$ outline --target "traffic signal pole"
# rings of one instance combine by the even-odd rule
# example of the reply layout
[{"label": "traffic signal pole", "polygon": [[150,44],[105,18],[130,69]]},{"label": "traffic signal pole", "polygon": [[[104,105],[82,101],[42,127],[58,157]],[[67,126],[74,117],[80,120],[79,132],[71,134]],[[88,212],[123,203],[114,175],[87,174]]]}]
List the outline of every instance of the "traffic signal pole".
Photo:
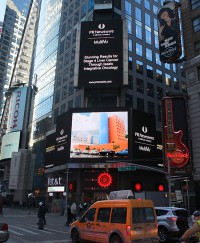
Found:
[{"label": "traffic signal pole", "polygon": [[69,168],[65,169],[67,170],[66,175],[66,200],[65,209],[64,216],[68,216],[67,213],[68,199],[68,189],[69,175]]}]

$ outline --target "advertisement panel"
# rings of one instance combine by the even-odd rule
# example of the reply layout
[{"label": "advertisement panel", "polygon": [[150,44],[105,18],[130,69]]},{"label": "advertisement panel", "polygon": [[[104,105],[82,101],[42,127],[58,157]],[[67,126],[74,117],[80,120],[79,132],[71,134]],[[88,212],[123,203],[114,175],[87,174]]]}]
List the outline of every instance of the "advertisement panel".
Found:
[{"label": "advertisement panel", "polygon": [[123,20],[119,19],[119,20],[102,21],[82,22],[81,24],[80,37],[77,42],[76,62],[75,71],[75,86],[87,88],[103,88],[118,87],[123,85],[123,82],[128,82],[128,75],[124,78],[124,73],[128,74],[128,68],[126,64],[125,66],[126,60],[124,55],[128,53],[127,49],[123,55],[123,48],[125,48],[124,40],[123,38],[124,34],[123,27]]},{"label": "advertisement panel", "polygon": [[67,112],[57,118],[56,134],[55,143],[55,161],[54,166],[64,165],[65,164],[69,162],[70,145],[71,129],[71,112]]},{"label": "advertisement panel", "polygon": [[12,92],[11,101],[11,109],[9,121],[9,130],[10,132],[22,130],[23,126],[24,116],[25,107],[27,91],[27,87],[21,87]]},{"label": "advertisement panel", "polygon": [[20,169],[21,155],[21,153],[13,153],[13,155],[11,161],[10,171],[9,182],[9,189],[13,189],[17,190],[18,188],[19,173]]},{"label": "advertisement panel", "polygon": [[159,44],[160,56],[160,60],[164,62],[172,61],[178,59],[182,54],[180,28],[178,10],[178,4],[172,1],[166,4],[158,10],[157,16],[158,22],[158,30]]},{"label": "advertisement panel", "polygon": [[163,116],[163,143],[165,159],[165,166],[167,167],[170,162],[170,169],[176,174],[184,175],[191,173],[190,152],[190,146],[188,130],[189,129],[188,124],[188,119],[187,115],[188,115],[187,103],[185,98],[180,96],[175,97],[165,97],[162,102]]},{"label": "advertisement panel", "polygon": [[157,152],[156,131],[156,125],[155,116],[147,113],[142,112],[137,110],[133,110],[132,120],[133,132],[133,157],[134,161],[138,159],[138,161],[142,163],[144,162],[148,164],[152,162],[154,162],[155,163],[158,158],[155,156],[157,156]]},{"label": "advertisement panel", "polygon": [[51,134],[47,136],[46,137],[46,147],[45,156],[45,160],[44,164],[45,168],[53,167],[55,163],[55,147],[56,133],[52,133],[54,134]]},{"label": "advertisement panel", "polygon": [[99,161],[104,161],[109,158],[120,158],[124,157],[127,158],[129,157],[128,146],[129,143],[128,138],[128,124],[129,126],[128,117],[128,110],[119,109],[106,110],[92,111],[88,110],[77,111],[72,113],[71,143],[70,144],[70,159],[84,159],[88,161],[95,159]]},{"label": "advertisement panel", "polygon": [[5,135],[3,137],[1,151],[1,160],[6,159],[10,159],[12,156],[12,152],[18,152],[20,140],[20,131],[16,132],[12,132]]}]

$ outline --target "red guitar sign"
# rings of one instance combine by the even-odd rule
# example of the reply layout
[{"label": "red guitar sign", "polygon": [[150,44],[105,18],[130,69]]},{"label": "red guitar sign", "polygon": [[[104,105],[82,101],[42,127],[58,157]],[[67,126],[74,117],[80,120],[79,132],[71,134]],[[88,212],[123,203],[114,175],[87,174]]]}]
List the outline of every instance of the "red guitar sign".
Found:
[{"label": "red guitar sign", "polygon": [[189,160],[189,153],[188,148],[184,145],[182,141],[183,133],[181,130],[175,132],[174,129],[173,117],[172,106],[172,99],[170,98],[166,98],[165,101],[166,121],[166,125],[164,129],[164,133],[165,151],[166,159],[170,159],[170,166],[173,168],[180,168],[187,164]]}]

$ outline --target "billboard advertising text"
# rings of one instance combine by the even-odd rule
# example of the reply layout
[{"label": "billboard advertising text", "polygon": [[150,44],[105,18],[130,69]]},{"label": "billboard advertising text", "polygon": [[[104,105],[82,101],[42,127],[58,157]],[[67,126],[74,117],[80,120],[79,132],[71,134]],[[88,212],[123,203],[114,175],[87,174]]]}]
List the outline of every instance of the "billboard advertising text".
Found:
[{"label": "billboard advertising text", "polygon": [[75,73],[77,68],[77,81],[75,76],[75,85],[82,87],[89,88],[102,88],[118,87],[123,85],[123,24],[123,20],[113,20],[111,21],[104,21],[82,22],[81,25],[80,42],[78,46],[80,45],[80,50],[77,55],[78,55],[76,64]]},{"label": "billboard advertising text", "polygon": [[178,12],[178,7],[176,3],[175,2],[171,2],[167,4],[166,4],[158,10],[157,18],[158,20],[158,32],[159,44],[160,56],[160,60],[164,62],[176,60],[177,59],[181,56],[182,52],[181,44],[180,29],[179,19]]}]

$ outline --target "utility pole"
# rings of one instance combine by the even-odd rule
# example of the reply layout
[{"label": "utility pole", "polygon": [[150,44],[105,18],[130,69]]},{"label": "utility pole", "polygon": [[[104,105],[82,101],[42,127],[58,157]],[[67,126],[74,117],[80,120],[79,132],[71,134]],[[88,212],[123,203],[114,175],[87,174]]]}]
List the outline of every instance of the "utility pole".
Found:
[{"label": "utility pole", "polygon": [[168,193],[169,207],[171,207],[172,206],[171,201],[171,171],[170,160],[171,159],[167,158],[168,173]]}]

